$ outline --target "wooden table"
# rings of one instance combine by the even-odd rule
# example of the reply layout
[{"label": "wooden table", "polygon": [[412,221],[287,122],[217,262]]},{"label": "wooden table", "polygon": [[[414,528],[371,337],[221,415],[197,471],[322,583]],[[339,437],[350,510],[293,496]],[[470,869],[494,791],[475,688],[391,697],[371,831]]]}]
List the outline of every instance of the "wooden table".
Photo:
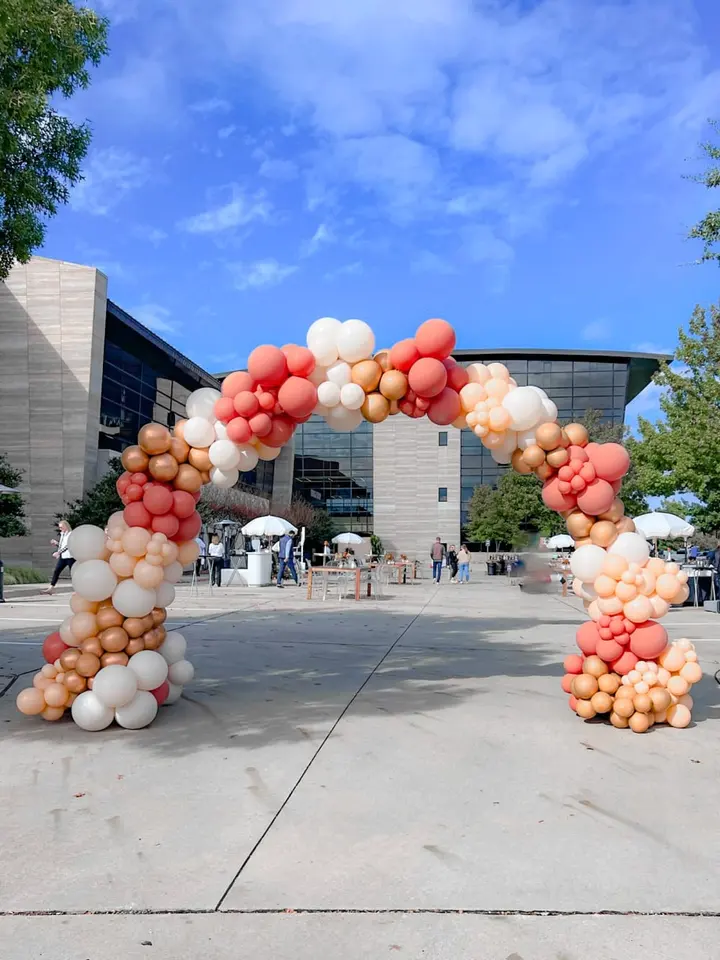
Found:
[{"label": "wooden table", "polygon": [[398,584],[402,584],[403,580],[403,573],[406,568],[410,568],[410,581],[415,580],[415,561],[393,561],[387,565],[397,568],[397,580]]},{"label": "wooden table", "polygon": [[[326,566],[312,567],[308,568],[308,580],[307,599],[312,599],[313,574],[333,573],[344,574],[355,573],[355,600],[359,601],[361,597],[361,579],[363,571],[363,567],[344,567],[325,565]],[[368,580],[368,596],[371,596],[371,584]]]}]

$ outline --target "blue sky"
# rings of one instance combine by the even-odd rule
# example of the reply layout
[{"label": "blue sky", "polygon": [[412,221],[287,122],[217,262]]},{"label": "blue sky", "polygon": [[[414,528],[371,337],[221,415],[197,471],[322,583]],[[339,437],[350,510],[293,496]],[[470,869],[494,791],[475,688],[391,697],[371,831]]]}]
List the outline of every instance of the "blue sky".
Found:
[{"label": "blue sky", "polygon": [[[700,250],[683,236],[714,200],[705,189],[682,177],[698,170],[698,146],[720,101],[720,9],[714,0],[287,0],[93,0],[111,20],[111,54],[95,74],[92,86],[63,107],[74,119],[89,119],[95,133],[82,184],[74,190],[71,203],[49,226],[45,255],[95,264],[109,274],[110,297],[210,371],[237,367],[258,342],[303,341],[306,328],[317,316],[360,317],[375,327],[379,346],[409,335],[429,316],[443,316],[457,327],[459,347],[562,346],[595,349],[668,349],[695,304],[717,298],[717,268],[691,265]],[[634,406],[649,412],[657,399],[651,390]]]}]

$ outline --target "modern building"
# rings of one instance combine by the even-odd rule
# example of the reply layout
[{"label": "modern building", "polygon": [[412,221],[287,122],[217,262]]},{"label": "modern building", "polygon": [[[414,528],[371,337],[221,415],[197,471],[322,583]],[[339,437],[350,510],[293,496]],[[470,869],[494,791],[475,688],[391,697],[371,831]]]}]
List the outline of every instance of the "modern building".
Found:
[{"label": "modern building", "polygon": [[[386,549],[423,557],[436,535],[448,543],[459,543],[473,489],[480,484],[494,485],[506,467],[499,466],[472,431],[438,427],[426,418],[415,420],[399,415],[374,426],[364,423],[354,434],[336,434],[317,416],[298,428],[294,438],[293,492],[328,510],[340,528],[363,534],[377,533]],[[561,420],[582,418],[589,409],[597,411],[605,423],[623,423],[626,407],[649,383],[663,356],[592,351],[498,350],[477,351],[459,350],[453,355],[460,363],[503,362],[519,385],[533,384],[544,389],[557,405]],[[276,496],[289,494],[276,488]]]},{"label": "modern building", "polygon": [[[140,426],[152,420],[171,426],[185,414],[185,402],[190,392],[202,386],[219,387],[218,381],[107,298],[107,277],[96,268],[35,256],[28,264],[15,266],[4,284],[0,282],[0,448],[15,467],[24,471],[23,486],[31,535],[0,541],[0,549],[5,563],[29,563],[43,570],[51,565],[49,540],[53,537],[55,520],[68,504],[81,496],[101,478],[111,457],[119,455],[126,445],[135,443]],[[246,486],[266,496],[272,489],[274,466],[271,462],[244,476]]]}]

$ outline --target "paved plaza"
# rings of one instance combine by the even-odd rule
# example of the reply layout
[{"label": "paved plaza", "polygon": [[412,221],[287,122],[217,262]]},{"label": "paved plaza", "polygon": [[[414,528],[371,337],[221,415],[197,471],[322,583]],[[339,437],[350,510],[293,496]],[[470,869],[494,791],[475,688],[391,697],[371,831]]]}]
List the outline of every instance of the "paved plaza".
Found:
[{"label": "paved plaza", "polygon": [[304,589],[229,589],[194,597],[183,586],[171,618],[187,637],[197,676],[177,705],[162,709],[150,729],[89,734],[70,723],[50,724],[16,714],[14,696],[40,662],[40,640],[68,614],[68,594],[47,598],[25,592],[0,608],[0,795],[1,799],[0,956],[9,960],[196,960],[354,960],[385,957],[432,960],[611,960],[642,957],[702,960],[720,956],[720,831],[718,813],[720,690],[712,676],[720,666],[720,617],[689,609],[673,610],[665,621],[672,638],[694,638],[707,675],[698,686],[692,728],[655,728],[643,737],[573,717],[559,686],[562,658],[574,648],[574,631],[586,618],[575,597],[527,596],[501,578],[484,578],[467,586],[423,583],[391,587],[383,599],[306,601]]}]

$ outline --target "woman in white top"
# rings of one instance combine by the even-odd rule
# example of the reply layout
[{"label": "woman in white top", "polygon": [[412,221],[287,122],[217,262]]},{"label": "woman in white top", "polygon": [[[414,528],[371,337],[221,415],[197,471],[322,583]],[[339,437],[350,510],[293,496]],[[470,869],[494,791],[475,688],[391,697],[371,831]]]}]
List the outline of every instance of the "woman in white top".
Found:
[{"label": "woman in white top", "polygon": [[224,566],[224,556],[225,554],[224,547],[218,534],[212,536],[212,540],[208,548],[208,554],[210,566],[211,581],[214,586],[221,586],[222,570]]},{"label": "woman in white top", "polygon": [[51,545],[56,546],[57,550],[53,553],[53,557],[57,560],[52,576],[49,588],[42,592],[46,594],[52,594],[59,578],[62,572],[65,568],[71,569],[75,561],[68,547],[68,543],[72,529],[68,521],[62,520],[58,522],[59,535],[59,540],[51,539]]}]

